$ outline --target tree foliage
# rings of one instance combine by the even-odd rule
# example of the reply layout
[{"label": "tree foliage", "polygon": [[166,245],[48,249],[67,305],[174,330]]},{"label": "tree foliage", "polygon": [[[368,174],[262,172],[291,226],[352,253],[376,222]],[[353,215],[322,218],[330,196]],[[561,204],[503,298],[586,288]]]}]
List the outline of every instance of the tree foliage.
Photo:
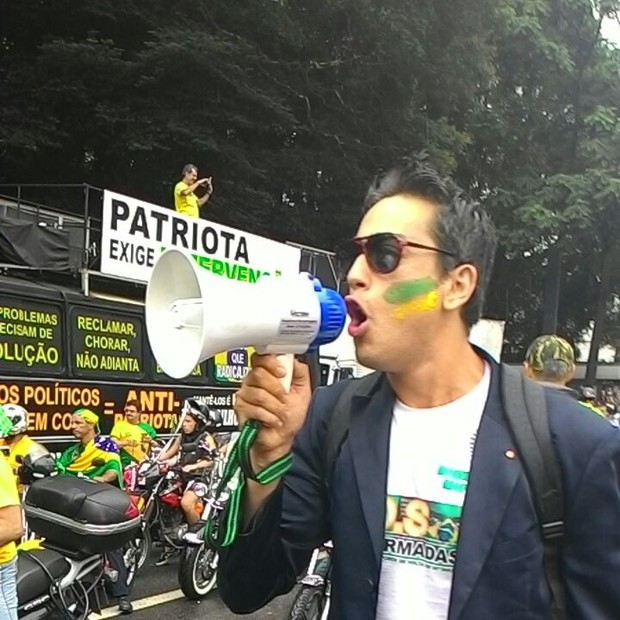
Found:
[{"label": "tree foliage", "polygon": [[[425,149],[441,169],[452,174],[487,206],[500,229],[501,247],[489,302],[489,314],[508,319],[508,357],[518,358],[540,326],[544,273],[551,251],[562,251],[560,330],[575,341],[604,304],[611,325],[600,337],[613,339],[619,283],[615,268],[604,268],[605,257],[617,258],[619,159],[619,53],[601,38],[601,20],[618,15],[618,0],[383,0],[337,0],[327,3],[287,0],[150,2],[102,0],[36,2],[27,0],[5,7],[0,103],[1,182],[84,182],[171,206],[171,190],[184,163],[195,162],[203,173],[214,177],[215,193],[208,206],[211,219],[262,234],[330,249],[354,230],[361,201],[372,175],[402,154]],[[606,269],[609,274],[603,301],[600,286]]]}]

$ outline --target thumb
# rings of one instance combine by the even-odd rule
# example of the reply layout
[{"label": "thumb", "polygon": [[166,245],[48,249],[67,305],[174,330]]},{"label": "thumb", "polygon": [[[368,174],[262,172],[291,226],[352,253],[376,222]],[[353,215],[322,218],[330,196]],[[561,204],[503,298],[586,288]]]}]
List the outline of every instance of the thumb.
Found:
[{"label": "thumb", "polygon": [[310,378],[309,367],[305,364],[296,359],[294,363],[291,384],[291,391],[297,391],[310,388]]}]

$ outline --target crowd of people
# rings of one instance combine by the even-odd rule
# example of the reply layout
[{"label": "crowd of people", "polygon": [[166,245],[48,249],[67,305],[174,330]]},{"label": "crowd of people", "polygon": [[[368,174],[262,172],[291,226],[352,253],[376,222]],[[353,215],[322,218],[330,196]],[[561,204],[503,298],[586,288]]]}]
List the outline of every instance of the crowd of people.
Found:
[{"label": "crowd of people", "polygon": [[[136,400],[128,400],[125,404],[123,418],[115,423],[109,436],[101,435],[99,428],[99,417],[92,409],[82,408],[75,410],[72,417],[72,433],[77,441],[55,457],[55,467],[59,474],[84,476],[92,480],[124,488],[124,480],[129,467],[149,457],[156,438],[156,429],[141,420],[140,403]],[[0,619],[17,620],[17,596],[16,591],[17,569],[17,555],[24,529],[21,505],[25,491],[18,472],[27,457],[34,460],[43,454],[49,454],[46,448],[28,436],[28,411],[18,404],[10,403],[0,406],[0,434],[9,450],[6,458],[0,450]],[[218,422],[217,412],[211,412],[207,406],[195,399],[187,399],[184,404],[179,431],[157,455],[162,475],[173,465],[178,465],[190,478],[182,497],[181,506],[188,524],[194,524],[198,518],[194,506],[198,498],[192,490],[196,481],[191,478],[192,474],[199,476],[210,468],[213,462],[213,450],[225,450],[226,443],[218,443],[211,432]],[[107,580],[106,585],[110,596],[117,602],[120,614],[130,614],[133,610],[127,580],[127,572],[121,548],[106,553],[106,563],[116,578]],[[161,566],[166,563],[172,552],[164,547],[161,558],[154,564]]]}]

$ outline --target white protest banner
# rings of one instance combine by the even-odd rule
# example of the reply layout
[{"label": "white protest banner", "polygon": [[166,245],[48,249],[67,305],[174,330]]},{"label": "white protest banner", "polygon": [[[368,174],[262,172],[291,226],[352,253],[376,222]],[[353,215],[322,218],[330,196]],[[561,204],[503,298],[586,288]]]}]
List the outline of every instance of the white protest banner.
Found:
[{"label": "white protest banner", "polygon": [[202,219],[192,218],[179,214],[172,210],[109,191],[104,190],[101,254],[101,273],[144,282],[148,281],[157,257],[164,249],[175,248],[190,253],[200,266],[218,275],[241,281],[255,282],[263,275],[279,275],[299,273],[300,250],[291,246]]}]

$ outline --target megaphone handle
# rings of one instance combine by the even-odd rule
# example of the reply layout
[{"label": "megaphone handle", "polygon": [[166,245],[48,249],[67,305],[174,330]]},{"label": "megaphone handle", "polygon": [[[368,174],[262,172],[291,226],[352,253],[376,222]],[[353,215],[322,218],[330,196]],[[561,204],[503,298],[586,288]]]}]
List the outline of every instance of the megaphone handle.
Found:
[{"label": "megaphone handle", "polygon": [[280,379],[282,385],[287,392],[291,391],[290,390],[292,379],[294,363],[294,354],[281,354],[277,356],[279,362],[286,370],[286,375]]}]

